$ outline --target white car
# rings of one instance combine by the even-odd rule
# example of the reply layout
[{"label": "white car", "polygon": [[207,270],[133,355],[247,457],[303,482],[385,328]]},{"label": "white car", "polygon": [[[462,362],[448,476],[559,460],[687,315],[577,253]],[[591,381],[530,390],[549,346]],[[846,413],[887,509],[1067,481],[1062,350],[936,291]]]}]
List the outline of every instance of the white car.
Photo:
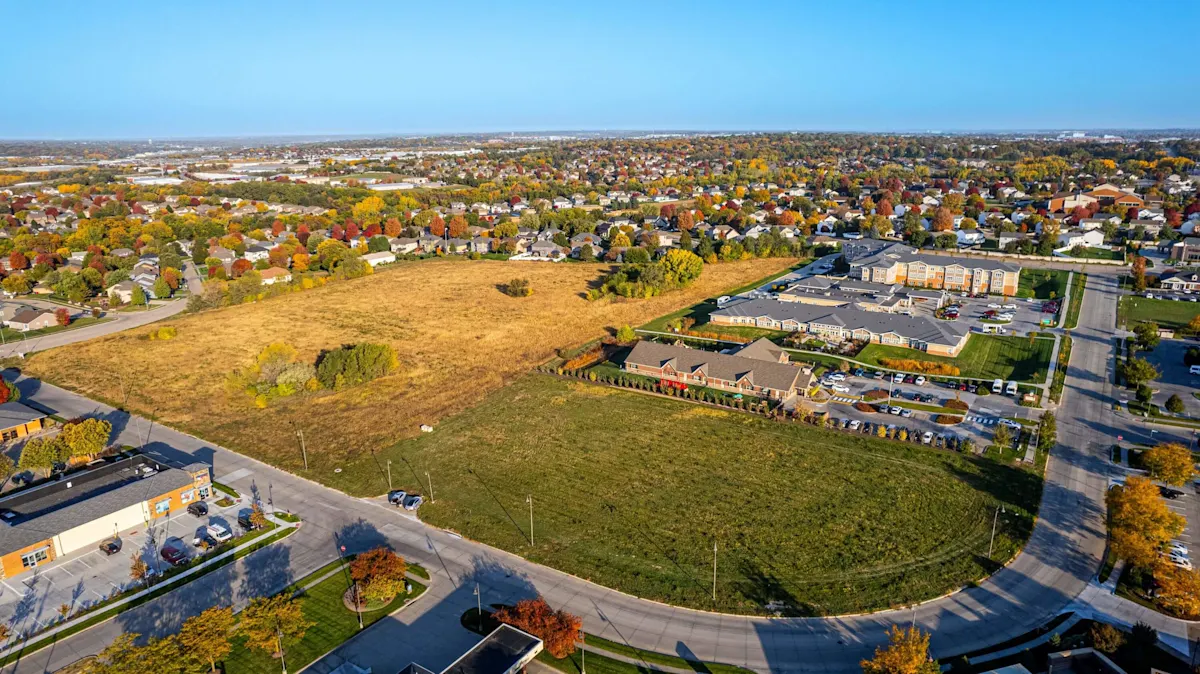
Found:
[{"label": "white car", "polygon": [[998,310],[1002,308],[1003,307],[999,304],[992,303],[987,305],[987,308],[990,309]]},{"label": "white car", "polygon": [[217,523],[211,523],[205,528],[208,535],[221,544],[231,539],[232,535],[228,528],[221,524]]},{"label": "white car", "polygon": [[1002,313],[997,316],[997,320],[1007,321],[1011,321],[1015,319],[1015,314],[1009,313]]},{"label": "white car", "polygon": [[840,393],[849,393],[851,388],[843,384],[837,383],[833,383],[830,388],[834,391]]},{"label": "white car", "polygon": [[1001,307],[1003,310],[1013,311],[1017,310],[1018,306],[1015,304],[1006,304]]},{"label": "white car", "polygon": [[1001,418],[998,423],[1005,426],[1016,429],[1019,429],[1023,426],[1019,423],[1010,419],[1005,418]]},{"label": "white car", "polygon": [[897,406],[890,406],[888,412],[892,415],[899,415],[903,409]]},{"label": "white car", "polygon": [[858,430],[861,426],[861,421],[856,419],[850,422],[849,428],[852,430]]},{"label": "white car", "polygon": [[893,375],[892,380],[893,383],[903,383],[904,375],[898,373]]},{"label": "white car", "polygon": [[1172,542],[1168,550],[1169,554],[1185,558],[1189,558],[1189,550],[1186,545],[1179,542]]},{"label": "white car", "polygon": [[923,376],[918,376],[914,381],[914,383],[918,386],[923,386],[926,382],[926,378]]},{"label": "white car", "polygon": [[928,444],[932,441],[933,437],[933,433],[927,430],[922,436],[921,440],[923,444]]},{"label": "white car", "polygon": [[1170,563],[1175,566],[1187,570],[1191,570],[1193,567],[1190,561],[1186,558],[1173,555],[1169,557]]},{"label": "white car", "polygon": [[832,373],[826,376],[830,381],[842,381],[846,379],[846,374],[839,372],[835,373]]}]

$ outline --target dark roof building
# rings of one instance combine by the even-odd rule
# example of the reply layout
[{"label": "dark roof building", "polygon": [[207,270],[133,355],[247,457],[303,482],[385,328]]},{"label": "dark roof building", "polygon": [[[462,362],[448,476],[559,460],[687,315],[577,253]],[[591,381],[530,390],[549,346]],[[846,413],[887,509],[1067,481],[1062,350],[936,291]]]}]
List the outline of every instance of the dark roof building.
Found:
[{"label": "dark roof building", "polygon": [[[444,669],[440,674],[514,674],[523,670],[544,648],[541,640],[521,630],[506,624],[501,624],[486,637]],[[399,674],[437,674],[416,663],[411,663],[399,672]]]},{"label": "dark roof building", "polygon": [[725,354],[647,341],[639,341],[625,359],[624,368],[630,372],[689,385],[700,386],[776,399],[785,399],[811,387],[812,372],[788,363],[785,352],[765,339],[742,348],[738,353]]}]

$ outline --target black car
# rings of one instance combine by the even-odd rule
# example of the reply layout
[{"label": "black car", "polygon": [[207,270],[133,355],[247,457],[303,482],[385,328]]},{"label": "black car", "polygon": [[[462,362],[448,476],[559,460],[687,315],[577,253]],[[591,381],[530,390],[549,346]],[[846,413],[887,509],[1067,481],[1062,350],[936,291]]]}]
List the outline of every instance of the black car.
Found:
[{"label": "black car", "polygon": [[244,530],[248,532],[256,529],[251,519],[252,511],[248,510],[246,510],[239,512],[237,519],[238,525]]},{"label": "black car", "polygon": [[100,543],[99,548],[106,556],[111,556],[120,552],[122,548],[122,540],[118,537],[115,536]]},{"label": "black car", "polygon": [[393,490],[387,493],[388,502],[393,505],[402,506],[403,503],[408,494],[403,490]]},{"label": "black car", "polygon": [[1183,491],[1178,490],[1163,486],[1159,486],[1159,491],[1161,496],[1167,499],[1173,500],[1183,495]]},{"label": "black car", "polygon": [[207,517],[209,510],[207,504],[202,501],[197,501],[187,505],[187,512],[196,517]]}]

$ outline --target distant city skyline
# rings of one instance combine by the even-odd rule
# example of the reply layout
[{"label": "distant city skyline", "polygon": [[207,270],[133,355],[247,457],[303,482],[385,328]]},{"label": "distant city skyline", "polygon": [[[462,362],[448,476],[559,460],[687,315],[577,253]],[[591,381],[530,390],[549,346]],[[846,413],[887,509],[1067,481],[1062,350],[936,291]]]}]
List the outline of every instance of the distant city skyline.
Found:
[{"label": "distant city skyline", "polygon": [[1187,43],[1186,28],[1200,24],[1200,2],[1156,0],[1134,4],[1108,0],[1087,3],[1014,1],[1003,6],[933,0],[908,4],[870,0],[839,5],[764,0],[735,5],[704,1],[682,4],[615,2],[576,8],[519,0],[501,7],[479,2],[424,4],[283,2],[179,4],[119,2],[81,18],[75,3],[0,4],[10,45],[0,70],[9,98],[0,111],[0,139],[189,139],[282,136],[354,136],[577,131],[830,131],[921,133],[1191,129],[1200,126],[1200,75],[1187,59],[1165,58],[1149,62],[1117,56],[1130,39],[1121,31],[1089,35],[1087,16],[1123,17],[1156,33],[1156,44]]}]

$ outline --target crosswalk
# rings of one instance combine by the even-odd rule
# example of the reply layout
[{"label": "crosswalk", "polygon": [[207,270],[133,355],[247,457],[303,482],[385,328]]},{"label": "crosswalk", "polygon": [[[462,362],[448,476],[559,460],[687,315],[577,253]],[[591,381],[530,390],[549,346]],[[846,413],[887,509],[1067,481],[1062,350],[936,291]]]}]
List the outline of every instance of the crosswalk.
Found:
[{"label": "crosswalk", "polygon": [[967,422],[975,422],[985,426],[991,426],[996,424],[999,420],[997,417],[984,417],[973,415],[969,415],[965,417]]},{"label": "crosswalk", "polygon": [[842,396],[831,396],[831,401],[842,403],[851,404],[859,401],[859,399]]}]

